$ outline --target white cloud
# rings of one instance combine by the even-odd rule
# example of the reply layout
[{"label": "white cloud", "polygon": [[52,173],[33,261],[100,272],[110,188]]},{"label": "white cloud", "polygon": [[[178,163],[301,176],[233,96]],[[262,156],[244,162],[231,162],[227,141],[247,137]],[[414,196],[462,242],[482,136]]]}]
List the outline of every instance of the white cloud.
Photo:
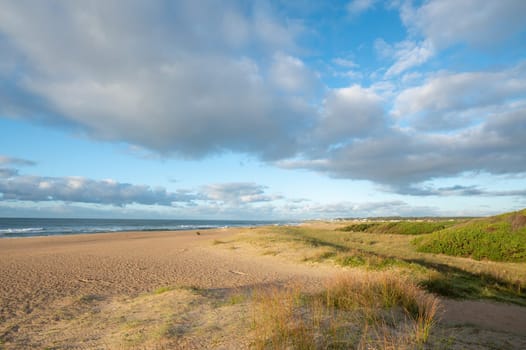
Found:
[{"label": "white cloud", "polygon": [[[316,74],[301,57],[302,51],[297,47],[298,37],[305,29],[303,23],[288,16],[277,17],[268,2],[249,3],[181,0],[176,2],[106,1],[95,2],[41,1],[31,3],[6,0],[0,4],[0,78],[7,89],[0,89],[0,113],[4,116],[28,119],[79,130],[96,139],[127,142],[134,149],[147,150],[159,155],[197,158],[220,152],[247,153],[265,161],[281,160],[282,166],[313,169],[336,177],[368,180],[398,188],[433,178],[480,170],[495,174],[513,174],[525,171],[524,144],[526,78],[524,64],[498,71],[421,73],[428,79],[423,84],[402,90],[404,85],[423,78],[410,71],[429,60],[439,49],[460,43],[484,44],[511,37],[524,29],[522,17],[525,1],[426,1],[416,9],[404,2],[400,12],[410,32],[407,40],[391,45],[381,40],[376,41],[377,52],[391,62],[382,80],[377,73],[366,78],[373,80],[369,87],[355,85],[343,88],[328,89],[321,105],[308,94],[320,84]],[[91,180],[21,176],[13,169],[6,167],[1,173],[4,191],[14,198],[61,198],[65,200],[83,200],[83,187],[112,188],[117,199],[100,199],[105,203],[168,203],[174,195],[146,187]],[[207,200],[228,203],[258,203],[280,198],[265,193],[266,189],[254,184],[221,184],[204,189]],[[348,59],[336,58],[332,62],[345,74],[355,75],[356,64]],[[350,12],[360,13],[374,6],[373,1],[352,1]],[[0,163],[17,166],[32,163],[3,157]],[[136,190],[138,194],[126,196],[124,190]],[[392,107],[391,116],[384,112]]]},{"label": "white cloud", "polygon": [[519,99],[526,97],[526,66],[524,62],[516,66],[505,70],[492,72],[488,71],[457,73],[444,72],[430,78],[422,85],[403,90],[396,98],[394,102],[393,115],[406,119],[417,118],[414,125],[426,129],[438,129],[456,127],[463,127],[473,119],[483,119],[487,113],[484,113],[483,108],[505,104],[503,110],[513,110],[509,104]]},{"label": "white cloud", "polygon": [[234,183],[223,183],[207,185],[201,190],[207,199],[237,206],[251,203],[275,201],[283,198],[282,196],[276,195],[267,195],[265,192],[267,187],[253,183],[241,182],[236,182]]},{"label": "white cloud", "polygon": [[518,0],[481,1],[477,0],[434,0],[424,2],[419,8],[412,8],[409,2],[404,2],[401,11],[401,16],[405,24],[412,30],[422,34],[436,46],[442,48],[458,43],[466,43],[477,46],[498,46],[500,42],[507,39],[517,33],[524,30],[524,13],[526,13],[526,2]]},{"label": "white cloud", "polygon": [[315,74],[299,59],[295,57],[281,53],[276,53],[273,58],[273,62],[270,68],[270,79],[278,88],[292,93],[307,94],[312,94],[319,83]]},{"label": "white cloud", "polygon": [[[296,41],[296,37],[305,30],[301,21],[288,18],[284,21],[280,22],[276,20],[277,17],[269,3],[263,2],[255,2],[251,25],[254,33],[253,38],[262,42],[267,47],[272,49],[273,52],[278,51],[297,50]],[[222,12],[221,8],[216,10]],[[218,6],[222,6],[221,2]]]},{"label": "white cloud", "polygon": [[375,4],[376,0],[352,0],[347,4],[346,8],[349,15],[353,16],[357,16],[373,7]]},{"label": "white cloud", "polygon": [[333,63],[340,66],[347,68],[355,68],[359,67],[359,65],[353,61],[348,59],[337,57],[332,60]]},{"label": "white cloud", "polygon": [[251,35],[250,30],[250,22],[240,13],[232,9],[224,11],[222,22],[222,28],[226,42],[233,47],[242,47],[247,44],[247,42],[250,38]]},{"label": "white cloud", "polygon": [[295,216],[307,218],[344,218],[394,216],[411,216],[436,215],[440,213],[436,208],[428,206],[413,206],[403,201],[397,200],[391,200],[389,201],[369,201],[357,203],[358,202],[339,202],[322,204],[320,203],[310,203],[302,205],[289,205],[283,208]]},{"label": "white cloud", "polygon": [[409,40],[402,41],[392,45],[389,44],[382,39],[377,39],[374,44],[376,52],[384,59],[393,59],[396,61],[386,70],[385,77],[390,78],[394,77],[410,69],[418,66],[428,61],[435,54],[435,50],[431,42],[427,41],[417,42]]},{"label": "white cloud", "polygon": [[101,204],[119,206],[134,204],[171,206],[173,202],[190,202],[199,198],[197,195],[184,192],[169,193],[163,188],[154,188],[144,185],[135,185],[109,180],[98,181],[82,177],[50,177],[19,175],[15,173],[6,178],[0,178],[0,191],[2,200],[32,201],[36,202],[47,201],[56,201]]},{"label": "white cloud", "polygon": [[131,184],[119,182],[113,179],[95,180],[83,177],[70,176],[62,177],[51,177],[28,175],[20,175],[16,169],[6,169],[0,168],[0,201],[60,202],[97,204],[123,207],[131,205],[159,206],[184,208],[198,206],[200,211],[227,205],[233,210],[259,203],[271,203],[285,198],[279,194],[266,194],[267,187],[255,183],[243,182],[221,183],[207,185],[196,191],[180,189],[175,192],[168,192],[165,188]]},{"label": "white cloud", "polygon": [[363,73],[358,69],[359,65],[353,61],[345,58],[338,57],[331,60],[335,67],[330,67],[330,72],[331,70],[333,76],[339,77],[343,77],[348,78],[354,80],[359,80],[363,78]]},{"label": "white cloud", "polygon": [[434,55],[435,51],[433,46],[430,42],[426,41],[419,43],[408,41],[405,41],[395,44],[392,54],[396,61],[385,73],[386,77],[390,77],[395,76],[414,67],[416,67],[426,62]]},{"label": "white cloud", "polygon": [[365,137],[375,132],[377,129],[382,127],[384,114],[381,97],[376,94],[373,90],[366,89],[358,85],[354,85],[346,88],[333,89],[328,95],[324,101],[322,115],[318,124],[314,132],[315,138],[321,140],[324,144],[328,143],[336,144],[355,138]]},{"label": "white cloud", "polygon": [[466,43],[470,45],[481,47],[499,46],[502,42],[514,37],[517,33],[524,32],[525,28],[522,13],[526,12],[526,2],[518,0],[490,1],[464,0],[433,0],[424,2],[420,7],[414,7],[410,1],[397,2],[402,20],[409,31],[409,37],[405,40],[392,45],[379,38],[375,43],[376,51],[384,58],[394,58],[396,62],[387,69],[385,77],[392,78],[410,69],[421,65],[436,55],[438,51],[459,43]]},{"label": "white cloud", "polygon": [[427,180],[453,176],[469,171],[484,171],[490,174],[514,174],[526,172],[526,137],[526,108],[506,112],[490,116],[482,124],[452,133],[417,133],[408,129],[386,128],[379,134],[361,139],[353,139],[341,147],[329,149],[325,152],[316,152],[306,153],[302,159],[282,161],[276,164],[284,168],[294,169],[301,168],[315,170],[337,178],[362,179],[386,185],[395,191],[404,192],[407,187]]},{"label": "white cloud", "polygon": [[[282,86],[293,90],[279,91],[261,72],[261,66],[277,52],[295,51],[294,39],[302,27],[291,20],[277,20],[267,8],[255,6],[251,8],[236,3],[222,4],[212,2],[179,1],[173,4],[154,2],[147,6],[140,2],[81,2],[57,1],[52,7],[45,1],[29,6],[17,1],[5,1],[0,12],[0,31],[7,40],[9,53],[17,57],[17,65],[6,75],[18,77],[8,95],[0,94],[0,101],[8,101],[0,109],[5,114],[77,128],[96,138],[115,141],[125,141],[157,152],[189,158],[197,158],[224,151],[252,153],[265,159],[277,158],[293,154],[297,146],[297,134],[311,119],[315,110],[296,95],[309,70],[290,55],[283,59],[290,69],[287,77],[283,75]],[[235,19],[227,25],[226,20]]]}]

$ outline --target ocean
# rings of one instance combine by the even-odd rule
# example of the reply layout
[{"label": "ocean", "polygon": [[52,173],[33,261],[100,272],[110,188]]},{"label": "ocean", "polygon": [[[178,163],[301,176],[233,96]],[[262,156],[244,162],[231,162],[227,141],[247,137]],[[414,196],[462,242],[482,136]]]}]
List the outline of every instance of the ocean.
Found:
[{"label": "ocean", "polygon": [[68,235],[92,233],[109,232],[140,231],[155,231],[200,230],[227,227],[237,227],[294,224],[290,222],[277,221],[222,220],[152,220],[130,219],[68,219],[46,218],[0,218],[0,238],[13,237],[47,236],[56,235]]}]

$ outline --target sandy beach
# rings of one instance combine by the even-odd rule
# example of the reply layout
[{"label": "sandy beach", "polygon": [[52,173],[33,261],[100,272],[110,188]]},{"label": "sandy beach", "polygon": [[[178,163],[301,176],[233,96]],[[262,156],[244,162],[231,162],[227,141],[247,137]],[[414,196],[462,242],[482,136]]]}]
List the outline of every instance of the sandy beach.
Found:
[{"label": "sandy beach", "polygon": [[132,298],[165,286],[186,286],[227,291],[268,284],[281,284],[297,280],[313,287],[336,270],[326,267],[315,268],[277,260],[271,257],[231,250],[218,249],[212,245],[215,239],[224,239],[240,229],[202,230],[198,236],[195,231],[157,232],[136,232],[5,239],[0,240],[0,335],[6,347],[39,347],[45,344],[33,343],[29,335],[43,331],[52,323],[61,320],[54,320],[56,311],[82,298],[91,298],[102,301],[118,297]]},{"label": "sandy beach", "polygon": [[[319,288],[330,277],[342,273],[342,268],[325,264],[307,264],[269,254],[248,245],[240,246],[231,238],[250,227],[196,231],[113,233],[5,239],[0,239],[0,349],[23,349],[36,348],[59,349],[111,349],[115,348],[168,349],[209,348],[226,349],[249,348],[250,310],[246,304],[236,302],[256,287],[297,284],[304,290]],[[442,324],[448,332],[455,332],[468,339],[500,339],[502,345],[513,335],[511,348],[526,344],[526,340],[522,336],[526,322],[526,309],[518,306],[482,301],[465,301],[443,300]]]}]

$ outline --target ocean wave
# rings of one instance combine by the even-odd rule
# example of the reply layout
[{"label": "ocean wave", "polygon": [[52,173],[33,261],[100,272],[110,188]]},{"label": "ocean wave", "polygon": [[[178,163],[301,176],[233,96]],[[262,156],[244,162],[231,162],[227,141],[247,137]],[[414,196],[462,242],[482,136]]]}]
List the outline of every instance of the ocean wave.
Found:
[{"label": "ocean wave", "polygon": [[29,233],[35,233],[44,231],[44,227],[30,227],[28,228],[14,228],[0,229],[0,235],[18,234]]},{"label": "ocean wave", "polygon": [[266,225],[294,225],[294,223],[285,222],[230,220],[161,220],[91,219],[55,219],[51,218],[47,219],[25,218],[0,218],[0,237],[20,237],[57,235],[86,234],[104,232],[147,231],[165,231],[198,230],[215,229],[233,227],[255,226]]}]

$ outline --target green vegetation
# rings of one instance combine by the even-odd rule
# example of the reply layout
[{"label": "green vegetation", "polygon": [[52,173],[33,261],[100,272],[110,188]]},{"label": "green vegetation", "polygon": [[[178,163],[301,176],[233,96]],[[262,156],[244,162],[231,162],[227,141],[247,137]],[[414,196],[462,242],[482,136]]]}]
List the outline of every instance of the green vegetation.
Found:
[{"label": "green vegetation", "polygon": [[382,270],[393,267],[407,267],[410,265],[402,260],[390,257],[386,257],[358,250],[354,250],[353,252],[348,252],[344,254],[340,254],[336,256],[335,261],[338,265],[342,266],[355,267],[361,267],[370,270]]},{"label": "green vegetation", "polygon": [[364,232],[373,233],[392,234],[413,235],[417,235],[430,233],[444,229],[458,223],[458,221],[452,220],[445,221],[427,220],[425,221],[406,221],[384,222],[375,222],[355,223],[339,229],[340,231],[351,232]]},{"label": "green vegetation", "polygon": [[163,293],[171,291],[175,289],[175,287],[171,286],[163,286],[158,288],[153,291],[153,294],[163,294]]},{"label": "green vegetation", "polygon": [[472,220],[440,231],[435,232],[428,236],[416,238],[413,242],[419,252],[447,254],[447,255],[469,257],[478,260],[486,259],[494,261],[519,262],[526,262],[526,209],[521,211],[510,213],[488,218]]},{"label": "green vegetation", "polygon": [[[370,271],[384,271],[397,270],[400,274],[410,274],[420,286],[430,292],[453,298],[486,299],[511,303],[526,306],[526,275],[523,267],[507,265],[505,268],[482,262],[476,264],[472,261],[416,252],[410,235],[400,236],[372,233],[316,228],[304,226],[302,227],[268,227],[252,230],[244,237],[239,237],[237,243],[245,241],[262,247],[264,252],[272,251],[274,255],[278,255],[306,262],[319,263],[326,262],[342,266]],[[445,231],[464,226],[471,222],[464,222],[456,226],[445,229]],[[432,233],[421,238],[433,237],[436,233]]]}]

